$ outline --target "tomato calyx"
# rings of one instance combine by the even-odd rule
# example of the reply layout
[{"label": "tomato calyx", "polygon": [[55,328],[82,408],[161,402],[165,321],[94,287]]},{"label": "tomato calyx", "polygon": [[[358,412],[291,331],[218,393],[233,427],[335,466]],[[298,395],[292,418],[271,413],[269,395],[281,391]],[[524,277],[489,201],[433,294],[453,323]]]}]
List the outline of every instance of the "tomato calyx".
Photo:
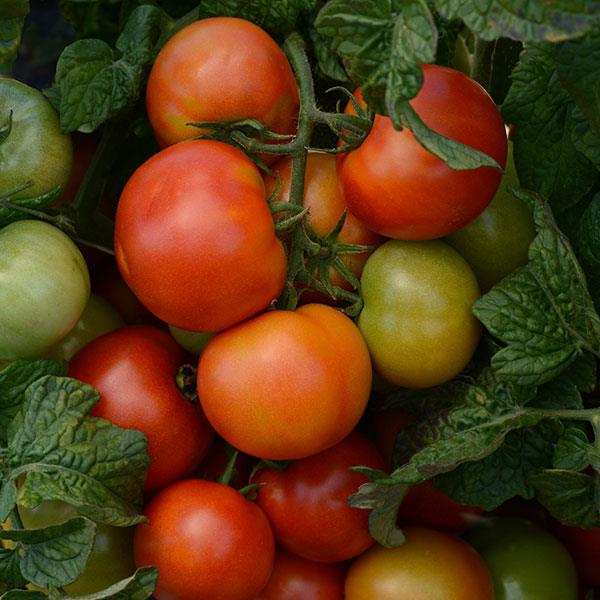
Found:
[{"label": "tomato calyx", "polygon": [[197,378],[197,368],[190,364],[183,364],[178,370],[175,379],[176,386],[182,394],[190,403],[197,404],[198,402],[198,396],[196,380]]}]

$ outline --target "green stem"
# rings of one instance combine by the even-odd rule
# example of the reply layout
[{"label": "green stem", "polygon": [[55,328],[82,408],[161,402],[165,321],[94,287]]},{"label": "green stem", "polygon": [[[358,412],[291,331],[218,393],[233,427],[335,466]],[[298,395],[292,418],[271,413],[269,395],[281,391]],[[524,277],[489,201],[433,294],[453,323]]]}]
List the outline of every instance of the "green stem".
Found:
[{"label": "green stem", "polygon": [[[600,450],[600,414],[592,416],[590,420],[594,433],[595,438],[594,441],[594,445],[599,452]],[[594,409],[592,410],[600,411],[600,409]]]},{"label": "green stem", "polygon": [[583,409],[545,410],[542,411],[546,418],[557,418],[566,420],[581,421],[590,421],[596,431],[596,426],[593,424],[598,423],[600,427],[600,408],[595,408],[593,409]]},{"label": "green stem", "polygon": [[0,206],[14,211],[19,212],[54,225],[70,234],[74,231],[73,225],[69,221],[67,218],[62,215],[51,215],[45,212],[34,209],[17,204],[0,198]]}]

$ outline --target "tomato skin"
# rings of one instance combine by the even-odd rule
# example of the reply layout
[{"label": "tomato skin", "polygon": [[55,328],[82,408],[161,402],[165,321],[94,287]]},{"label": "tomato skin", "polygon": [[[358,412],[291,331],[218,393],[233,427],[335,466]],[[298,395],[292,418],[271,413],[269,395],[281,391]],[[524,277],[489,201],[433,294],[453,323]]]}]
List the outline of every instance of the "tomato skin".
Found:
[{"label": "tomato skin", "polygon": [[578,584],[575,566],[565,547],[547,531],[527,520],[512,518],[498,518],[482,524],[466,533],[466,538],[480,553],[488,566],[494,583],[494,600],[578,600]]},{"label": "tomato skin", "polygon": [[90,282],[88,270],[81,253],[69,237],[57,228],[42,221],[24,220],[12,223],[0,230],[0,314],[0,361],[38,357],[47,351],[74,327],[84,310],[90,294]]},{"label": "tomato skin", "polygon": [[256,166],[240,151],[223,143],[209,140],[191,140],[169,147],[152,157],[137,169],[124,188],[117,210],[115,229],[115,252],[119,268],[127,284],[150,311],[169,324],[192,331],[214,332],[231,326],[266,308],[281,292],[286,276],[287,262],[282,243],[276,238],[272,219],[265,198],[263,181]]},{"label": "tomato skin", "polygon": [[213,432],[198,406],[192,404],[179,391],[175,382],[176,372],[185,359],[184,353],[167,332],[149,326],[132,326],[119,329],[95,339],[74,356],[69,365],[69,375],[94,386],[102,397],[90,414],[108,420],[121,427],[141,430],[148,438],[148,451],[151,461],[145,491],[155,490],[192,472],[204,457],[213,439]]},{"label": "tomato skin", "polygon": [[196,21],[175,34],[160,51],[150,73],[146,95],[147,112],[159,144],[163,147],[200,135],[200,129],[186,124],[192,122],[256,119],[275,132],[285,134],[295,132],[299,104],[297,85],[291,68],[283,52],[272,38],[262,29],[250,22],[239,18],[217,17]]},{"label": "tomato skin", "polygon": [[440,241],[411,242],[391,240],[378,247],[367,261],[361,281],[364,307],[359,316],[358,325],[368,345],[375,370],[386,380],[399,386],[413,388],[430,387],[447,381],[459,373],[467,364],[476,348],[480,335],[480,325],[471,312],[473,303],[479,296],[478,284],[472,271],[464,259],[452,248]]},{"label": "tomato skin", "polygon": [[561,525],[557,531],[558,535],[569,551],[574,560],[577,569],[583,579],[592,586],[600,586],[600,527],[585,529],[569,526]]},{"label": "tomato skin", "polygon": [[[135,567],[133,560],[133,527],[124,528],[97,524],[94,542],[86,567],[76,581],[63,587],[71,595],[76,596],[96,593],[133,574]],[[62,523],[78,515],[74,507],[64,502],[58,501],[45,501],[33,508],[18,506],[19,515],[25,528],[41,528]]]},{"label": "tomato skin", "polygon": [[355,324],[340,312],[326,305],[310,304],[293,311],[272,311],[251,319],[215,336],[207,345],[200,358],[198,370],[198,388],[200,401],[207,417],[217,432],[232,445],[250,455],[272,459],[294,459],[312,455],[336,444],[352,431],[365,410],[370,390],[372,372],[367,347]]},{"label": "tomato skin", "polygon": [[404,530],[407,542],[395,548],[374,547],[355,560],[347,575],[345,585],[346,600],[490,600],[494,598],[490,576],[483,561],[476,551],[462,540],[435,530],[408,526]]},{"label": "tomato skin", "polygon": [[178,328],[173,326],[169,326],[169,330],[172,336],[180,346],[192,354],[199,355],[214,334],[202,332],[192,332]]},{"label": "tomato skin", "polygon": [[326,564],[318,563],[301,558],[279,547],[276,551],[273,571],[266,587],[253,600],[344,600],[344,570],[340,564]]},{"label": "tomato skin", "polygon": [[[332,231],[347,208],[340,187],[337,174],[335,157],[330,154],[315,152],[308,152],[304,188],[303,206],[309,209],[308,219],[318,236],[324,237]],[[366,228],[355,216],[348,212],[338,239],[340,243],[367,245],[378,245],[384,241],[382,237]],[[263,175],[268,199],[280,187],[280,193],[276,200],[288,202],[291,184],[291,168],[292,162],[290,157],[284,157],[272,166],[274,177]],[[342,259],[351,272],[360,278],[365,263],[371,252],[357,254],[343,254]],[[330,271],[332,284],[350,290],[350,285],[333,267]]]},{"label": "tomato skin", "polygon": [[368,530],[368,512],[348,506],[348,497],[357,491],[360,485],[369,482],[366,476],[349,471],[350,467],[361,465],[384,471],[383,461],[373,444],[365,436],[353,431],[349,436],[334,446],[315,455],[292,462],[285,470],[262,469],[252,481],[264,485],[258,490],[257,502],[267,515],[278,543],[297,555],[310,560],[322,562],[338,562],[357,556],[375,543]]},{"label": "tomato skin", "polygon": [[512,154],[512,144],[510,141],[506,168],[499,187],[491,202],[483,212],[471,222],[444,240],[454,248],[465,258],[473,270],[483,292],[487,291],[507,275],[528,262],[528,249],[535,236],[535,228],[532,215],[525,203],[514,196],[507,188],[512,187],[519,188],[519,184]]},{"label": "tomato skin", "polygon": [[144,512],[149,521],[136,527],[134,538],[134,557],[137,566],[155,565],[159,570],[158,583],[154,595],[157,600],[198,600],[203,597],[212,600],[252,600],[266,584],[272,571],[274,556],[274,543],[271,529],[263,512],[255,505],[233,489],[221,484],[200,480],[184,480],[173,484],[163,490],[150,501]]},{"label": "tomato skin", "polygon": [[[370,229],[388,237],[406,240],[427,240],[444,236],[464,226],[480,214],[491,200],[500,182],[501,173],[489,166],[466,171],[453,170],[440,159],[423,148],[407,127],[397,132],[389,117],[377,115],[370,133],[361,145],[338,159],[340,182],[349,210]],[[486,91],[477,83],[459,71],[436,65],[422,65],[424,85],[410,104],[426,124],[434,131],[488,154],[503,168],[505,163],[507,148],[506,132],[499,111]],[[355,111],[350,102],[345,112]]]},{"label": "tomato skin", "polygon": [[70,135],[61,133],[58,114],[40,91],[13,79],[0,77],[0,129],[7,125],[8,116],[12,110],[12,123],[10,133],[0,146],[0,193],[6,193],[31,181],[33,185],[13,196],[15,198],[34,197],[50,191],[59,186],[65,187],[69,178],[73,157],[72,145]]}]

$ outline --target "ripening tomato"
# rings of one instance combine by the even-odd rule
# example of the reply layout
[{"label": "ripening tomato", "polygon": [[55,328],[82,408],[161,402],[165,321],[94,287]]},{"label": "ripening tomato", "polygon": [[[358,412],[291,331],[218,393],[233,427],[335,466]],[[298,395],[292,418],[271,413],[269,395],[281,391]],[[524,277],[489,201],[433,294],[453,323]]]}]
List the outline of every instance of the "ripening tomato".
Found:
[{"label": "ripening tomato", "polygon": [[[346,208],[339,184],[336,168],[336,161],[334,155],[316,152],[308,152],[305,175],[303,206],[309,209],[308,220],[318,236],[324,237],[334,229]],[[344,225],[338,236],[338,241],[345,244],[378,245],[383,241],[382,237],[368,229],[350,213],[347,213]],[[280,187],[280,193],[276,201],[289,201],[292,159],[286,156],[271,167],[274,177],[264,176],[268,199]],[[347,267],[357,278],[361,277],[363,266],[371,252],[356,254],[350,253],[341,255],[342,259]],[[330,271],[332,284],[350,290],[350,284],[332,267]]]},{"label": "ripening tomato", "polygon": [[438,240],[418,242],[391,240],[378,247],[368,259],[364,269],[361,284],[364,306],[359,316],[358,325],[368,344],[375,370],[386,380],[398,386],[416,388],[438,385],[456,376],[467,364],[475,350],[480,336],[480,324],[472,313],[472,306],[479,296],[479,289],[475,276],[466,261],[451,247]]},{"label": "ripening tomato", "polygon": [[286,276],[287,262],[283,246],[276,236],[270,212],[265,198],[264,185],[258,169],[242,152],[224,143],[207,140],[191,140],[169,147],[152,157],[137,169],[124,188],[118,205],[115,226],[115,252],[119,268],[127,284],[150,311],[169,324],[191,331],[215,332],[231,326],[266,308],[281,292]]},{"label": "ripening tomato", "polygon": [[185,354],[167,332],[149,326],[132,326],[122,328],[99,337],[88,344],[73,357],[69,365],[69,375],[95,387],[102,397],[90,414],[105,419],[121,427],[141,430],[148,437],[148,452],[151,461],[145,490],[154,490],[193,472],[208,450],[213,438],[213,432],[199,407],[186,399],[177,387],[175,379],[179,366],[184,362]]},{"label": "ripening tomato", "polygon": [[456,537],[430,529],[408,526],[404,531],[406,538],[405,544],[394,548],[374,547],[355,560],[348,573],[345,584],[346,600],[490,600],[494,598],[490,576],[483,560],[471,546]]},{"label": "ripening tomato", "polygon": [[285,470],[263,469],[253,478],[253,482],[263,484],[258,492],[257,503],[265,512],[271,524],[277,542],[297,555],[310,560],[324,562],[336,562],[355,557],[375,543],[368,530],[368,511],[348,506],[348,497],[358,491],[359,486],[368,482],[367,476],[348,470],[354,466],[363,465],[374,469],[385,470],[384,463],[374,445],[365,436],[353,431],[349,436],[331,448],[309,457],[294,461]]},{"label": "ripening tomato", "polygon": [[160,51],[152,68],[147,85],[146,100],[148,115],[158,142],[163,147],[199,135],[201,130],[188,124],[195,122],[255,119],[277,133],[290,134],[295,131],[299,103],[297,85],[291,68],[283,52],[272,38],[262,29],[250,22],[239,18],[219,17],[199,20],[187,26],[173,36]]},{"label": "ripening tomato", "polygon": [[252,600],[265,587],[272,571],[274,558],[274,539],[268,522],[262,510],[233,489],[225,485],[201,480],[184,480],[173,484],[160,492],[152,499],[144,510],[149,522],[137,526],[134,536],[134,556],[137,567],[153,565],[160,571],[154,595],[158,600]]},{"label": "ripening tomato", "polygon": [[200,358],[198,370],[198,389],[200,401],[208,419],[219,434],[235,447],[248,454],[269,459],[295,459],[312,455],[336,444],[352,431],[365,410],[370,391],[372,372],[367,347],[358,329],[348,317],[330,306],[309,303],[294,311],[271,311],[244,322],[215,336],[207,345]]},{"label": "ripening tomato", "polygon": [[267,586],[252,600],[344,600],[344,570],[341,564],[326,564],[313,562],[297,556],[279,547],[276,551],[273,570]]},{"label": "ripening tomato", "polygon": [[[369,228],[388,237],[406,240],[424,240],[442,237],[464,226],[481,213],[490,202],[500,183],[501,172],[491,167],[480,167],[474,170],[454,170],[420,144],[409,129],[395,130],[389,117],[377,115],[368,136],[359,147],[338,157],[338,166],[341,185],[349,210]],[[483,87],[459,71],[426,63],[422,68],[424,80],[422,87],[410,104],[429,128],[443,135],[488,154],[503,168],[507,150],[507,136],[501,116],[493,101]],[[347,113],[355,110],[349,102]],[[363,100],[358,92],[357,99]]]}]

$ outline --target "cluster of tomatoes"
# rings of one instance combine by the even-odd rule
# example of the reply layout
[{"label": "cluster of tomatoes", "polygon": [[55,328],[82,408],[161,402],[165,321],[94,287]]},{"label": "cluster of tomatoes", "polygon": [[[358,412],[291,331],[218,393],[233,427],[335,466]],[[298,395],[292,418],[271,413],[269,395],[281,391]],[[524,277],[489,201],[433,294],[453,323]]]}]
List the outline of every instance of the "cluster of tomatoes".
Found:
[{"label": "cluster of tomatoes", "polygon": [[[507,174],[490,167],[456,172],[422,147],[409,130],[396,131],[388,118],[378,115],[362,145],[343,155],[308,153],[304,198],[309,224],[319,237],[327,236],[348,209],[338,242],[371,246],[370,251],[344,255],[344,266],[360,279],[364,306],[356,323],[318,294],[304,294],[313,301],[292,311],[270,309],[287,284],[287,240],[277,238],[268,200],[288,201],[293,160],[262,157],[272,168],[267,176],[240,150],[217,140],[199,139],[195,123],[255,118],[276,134],[294,134],[300,101],[294,74],[279,46],[259,27],[239,19],[217,18],[198,21],[180,31],[161,50],[150,74],[147,90],[147,113],[162,150],[136,169],[122,192],[116,212],[115,255],[125,287],[113,267],[91,279],[99,295],[91,296],[87,264],[69,238],[46,222],[22,220],[0,230],[0,268],[9,285],[0,290],[0,303],[11,310],[0,328],[0,361],[43,355],[69,359],[69,375],[94,386],[102,396],[92,414],[146,434],[151,462],[146,483],[148,522],[131,531],[100,525],[87,570],[67,591],[92,593],[131,573],[134,564],[158,566],[157,600],[366,600],[498,600],[577,599],[577,576],[570,555],[553,536],[529,522],[498,521],[469,533],[470,544],[454,535],[481,518],[479,508],[459,506],[427,483],[411,489],[398,515],[408,540],[396,549],[376,545],[369,533],[368,512],[349,507],[347,499],[367,479],[349,467],[391,468],[391,440],[408,419],[385,411],[368,411],[375,442],[356,430],[372,394],[374,366],[377,386],[428,387],[450,380],[466,367],[479,341],[480,327],[470,309],[481,293],[525,261],[534,230],[527,208],[505,191],[513,176],[504,124],[493,101],[480,86],[458,71],[433,65],[423,66],[424,85],[411,104],[428,127],[491,156]],[[74,510],[57,502],[20,510],[24,526],[33,527],[65,520]],[[196,403],[183,395],[176,376],[192,352],[198,355]],[[42,96],[16,82],[0,79],[0,94],[12,96],[45,106]],[[234,452],[236,475],[231,486],[216,481]],[[154,324],[123,326],[123,321],[147,320],[139,301],[153,314]],[[332,269],[331,282],[344,289],[349,282]],[[600,584],[593,566],[582,571],[591,583]],[[49,138],[64,139],[55,122]],[[49,132],[53,116],[40,116]],[[21,126],[16,110],[13,127]]]}]

